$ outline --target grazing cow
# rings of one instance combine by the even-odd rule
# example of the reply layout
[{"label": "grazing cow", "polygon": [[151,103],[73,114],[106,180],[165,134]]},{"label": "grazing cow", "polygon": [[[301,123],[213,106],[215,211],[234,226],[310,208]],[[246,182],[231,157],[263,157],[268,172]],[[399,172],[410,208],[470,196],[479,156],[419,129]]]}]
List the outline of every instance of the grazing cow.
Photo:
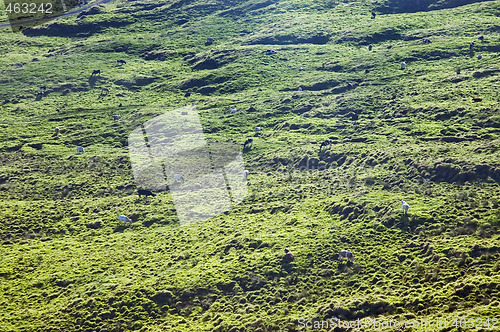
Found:
[{"label": "grazing cow", "polygon": [[303,67],[301,67],[303,66],[299,67],[299,71],[303,71]]},{"label": "grazing cow", "polygon": [[427,38],[426,38],[425,38],[422,40],[423,44],[429,44],[433,42],[429,39]]},{"label": "grazing cow", "polygon": [[478,97],[476,98],[472,98],[474,102],[481,102],[482,100],[483,99]]},{"label": "grazing cow", "polygon": [[348,259],[348,261],[353,262],[354,260],[354,256],[352,252],[347,250],[343,250],[339,251],[339,261],[342,261],[344,257]]},{"label": "grazing cow", "polygon": [[480,54],[477,55],[477,59],[480,60],[484,57],[483,56],[481,52]]},{"label": "grazing cow", "polygon": [[250,172],[248,170],[244,170],[243,172],[244,180],[247,181],[247,178]]},{"label": "grazing cow", "polygon": [[333,144],[334,143],[330,140],[326,140],[322,142],[320,146],[320,152],[322,148]]},{"label": "grazing cow", "polygon": [[250,148],[253,144],[253,138],[249,138],[244,142],[243,149]]},{"label": "grazing cow", "polygon": [[59,127],[55,127],[55,132],[57,135],[60,131],[60,128]]},{"label": "grazing cow", "polygon": [[471,43],[470,41],[469,48],[471,50],[472,50],[474,46],[474,41],[472,41]]},{"label": "grazing cow", "polygon": [[101,95],[105,95],[109,94],[110,91],[109,88],[103,87],[101,89]]},{"label": "grazing cow", "polygon": [[233,114],[237,112],[237,108],[236,107],[232,109],[231,109],[230,113]]},{"label": "grazing cow", "polygon": [[402,63],[401,61],[401,69],[405,69],[406,65],[407,64],[403,61]]},{"label": "grazing cow", "polygon": [[174,181],[184,183],[184,179],[182,174],[173,174],[173,177]]},{"label": "grazing cow", "polygon": [[288,262],[292,262],[294,259],[294,255],[289,249],[285,248],[284,251],[285,253],[284,260]]},{"label": "grazing cow", "polygon": [[371,51],[373,47],[372,43],[371,45],[370,43],[368,46],[369,51]]},{"label": "grazing cow", "polygon": [[40,91],[46,91],[46,86],[45,85],[40,87]]},{"label": "grazing cow", "polygon": [[376,13],[375,12],[371,12],[372,17],[370,18],[375,19],[376,15]]},{"label": "grazing cow", "polygon": [[190,97],[191,95],[191,93],[190,92],[186,92],[184,96],[186,97]]},{"label": "grazing cow", "polygon": [[84,153],[84,148],[81,146],[77,146],[77,153]]},{"label": "grazing cow", "polygon": [[138,189],[138,194],[140,198],[143,194],[146,197],[151,196],[155,197],[157,195],[155,194],[149,190],[145,189]]},{"label": "grazing cow", "polygon": [[277,52],[275,50],[271,49],[267,50],[266,49],[266,54],[269,55],[276,54]]},{"label": "grazing cow", "polygon": [[113,120],[116,121],[122,118],[121,117],[120,115],[119,115],[113,115]]},{"label": "grazing cow", "polygon": [[117,64],[120,65],[125,65],[126,63],[126,61],[124,60],[119,59],[118,61],[117,59]]},{"label": "grazing cow", "polygon": [[262,131],[262,128],[260,127],[255,127],[254,129],[256,134],[257,133],[258,133]]},{"label": "grazing cow", "polygon": [[132,220],[128,217],[124,215],[119,215],[118,217],[119,221],[130,223],[132,223]]},{"label": "grazing cow", "polygon": [[410,206],[408,205],[410,204],[406,203],[403,199],[401,202],[402,203],[403,213],[406,214],[407,214],[408,211]]},{"label": "grazing cow", "polygon": [[215,41],[215,39],[211,37],[207,37],[206,45],[210,45],[214,43],[213,42]]},{"label": "grazing cow", "polygon": [[297,91],[303,91],[303,90],[300,86]]},{"label": "grazing cow", "polygon": [[387,49],[391,49],[392,47],[392,45],[389,45],[388,44]]},{"label": "grazing cow", "polygon": [[99,75],[100,77],[101,71],[100,69],[99,69],[95,70],[94,70],[91,75],[92,76],[94,76]]},{"label": "grazing cow", "polygon": [[477,39],[483,41],[484,40],[484,36],[482,35],[481,35],[477,37]]}]

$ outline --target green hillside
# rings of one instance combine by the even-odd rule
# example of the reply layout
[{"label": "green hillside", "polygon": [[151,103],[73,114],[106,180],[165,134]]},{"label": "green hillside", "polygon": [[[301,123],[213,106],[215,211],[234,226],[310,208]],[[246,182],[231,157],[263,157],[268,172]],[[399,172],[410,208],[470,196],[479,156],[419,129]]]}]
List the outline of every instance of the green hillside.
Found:
[{"label": "green hillside", "polygon": [[[500,1],[465,0],[113,0],[97,6],[82,2],[73,14],[13,33],[4,14],[0,17],[0,331],[312,331],[497,331],[500,326]],[[138,196],[129,138],[148,121],[194,104],[212,155],[236,156],[248,138],[253,138],[252,146],[241,151],[248,174],[247,196],[232,209],[197,223],[182,223],[176,189],[202,182],[195,171],[186,169],[185,182],[156,191],[156,197]],[[353,252],[355,262],[337,261],[340,249]],[[202,168],[203,156],[195,152],[192,163]],[[292,250],[295,261],[285,261],[284,248]],[[118,221],[119,214],[131,217],[132,223]],[[360,320],[361,326],[336,325]],[[411,205],[404,215],[401,200]],[[193,213],[205,212],[193,202]],[[85,147],[85,153],[77,153],[77,146]]]}]

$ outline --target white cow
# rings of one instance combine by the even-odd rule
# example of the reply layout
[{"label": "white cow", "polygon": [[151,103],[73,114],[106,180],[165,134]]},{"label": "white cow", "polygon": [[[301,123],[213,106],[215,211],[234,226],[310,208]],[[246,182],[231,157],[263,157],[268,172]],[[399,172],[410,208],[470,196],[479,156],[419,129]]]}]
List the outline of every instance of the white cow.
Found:
[{"label": "white cow", "polygon": [[401,201],[404,214],[407,214],[409,207],[410,207],[408,203],[407,203],[403,200]]},{"label": "white cow", "polygon": [[80,153],[84,153],[84,148],[81,146],[77,146],[77,152]]},{"label": "white cow", "polygon": [[174,174],[173,177],[174,181],[178,181],[182,183],[184,183],[184,179],[182,174]]},{"label": "white cow", "polygon": [[119,215],[118,217],[119,221],[130,223],[132,223],[132,220],[128,217],[124,215]]}]

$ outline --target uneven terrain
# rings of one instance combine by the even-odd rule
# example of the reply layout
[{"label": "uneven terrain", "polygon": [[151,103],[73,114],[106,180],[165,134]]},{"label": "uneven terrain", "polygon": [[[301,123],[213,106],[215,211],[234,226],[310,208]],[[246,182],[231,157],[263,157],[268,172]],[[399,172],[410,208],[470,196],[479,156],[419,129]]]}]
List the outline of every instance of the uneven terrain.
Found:
[{"label": "uneven terrain", "polygon": [[[430,327],[414,324],[401,329],[408,331],[434,331],[497,330],[500,325],[500,143],[500,1],[306,0],[116,0],[18,32],[0,29],[0,327],[0,331],[308,331],[301,322],[368,319],[433,323]],[[158,191],[154,197],[138,197],[127,141],[132,131],[156,116],[194,104],[208,143],[241,145],[252,136],[254,144],[242,152],[248,174],[248,195],[240,204],[220,215],[189,225],[181,225],[170,190]],[[344,249],[354,252],[354,263],[338,262],[338,251]],[[343,331],[354,329],[322,325],[314,331]],[[283,261],[285,247],[295,254],[294,262]],[[402,330],[395,327],[371,327],[353,330]],[[118,214],[130,215],[134,223],[119,222]],[[401,199],[411,205],[407,214],[403,214]],[[435,322],[446,319],[447,327],[438,327]],[[76,146],[84,146],[85,153],[77,153]]]}]

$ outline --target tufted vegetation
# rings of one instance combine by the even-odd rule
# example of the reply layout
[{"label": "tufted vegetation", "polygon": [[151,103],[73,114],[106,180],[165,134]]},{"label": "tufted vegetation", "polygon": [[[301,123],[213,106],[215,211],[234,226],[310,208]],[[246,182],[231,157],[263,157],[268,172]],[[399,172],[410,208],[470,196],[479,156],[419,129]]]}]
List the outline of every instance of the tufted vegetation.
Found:
[{"label": "tufted vegetation", "polygon": [[[500,151],[500,116],[498,87],[500,80],[500,5],[499,1],[299,0],[242,0],[220,1],[184,0],[118,0],[17,33],[0,30],[0,258],[0,331],[299,331],[299,319],[314,320],[373,318],[405,321],[411,319],[500,318]],[[128,150],[128,136],[135,128],[164,112],[195,103],[206,138],[211,143],[232,143],[240,145],[251,136],[254,144],[243,153],[248,176],[249,196],[232,210],[200,223],[180,227],[172,195],[168,190],[149,197],[138,197]],[[337,262],[338,250],[351,250],[355,256],[354,264]],[[296,257],[290,264],[283,260],[283,248],[289,248]],[[411,205],[407,215],[402,215],[402,199]],[[135,221],[124,224],[117,219],[120,213]],[[85,154],[76,154],[76,145],[84,146]],[[205,46],[208,36],[215,41]],[[45,85],[43,97],[37,93]]]}]

